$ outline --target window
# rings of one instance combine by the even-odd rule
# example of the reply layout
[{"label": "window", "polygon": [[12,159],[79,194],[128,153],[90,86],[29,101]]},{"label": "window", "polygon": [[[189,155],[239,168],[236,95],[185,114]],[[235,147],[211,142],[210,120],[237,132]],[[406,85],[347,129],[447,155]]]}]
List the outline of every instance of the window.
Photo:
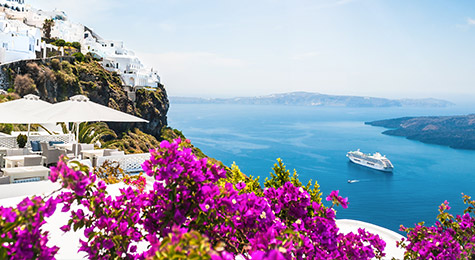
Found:
[{"label": "window", "polygon": [[112,47],[114,47],[114,44],[112,43],[109,45]]}]

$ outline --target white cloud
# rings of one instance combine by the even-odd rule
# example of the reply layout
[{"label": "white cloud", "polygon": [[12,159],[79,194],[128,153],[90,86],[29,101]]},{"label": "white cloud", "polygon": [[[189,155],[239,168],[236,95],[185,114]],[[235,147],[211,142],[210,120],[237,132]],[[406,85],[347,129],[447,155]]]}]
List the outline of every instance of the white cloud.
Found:
[{"label": "white cloud", "polygon": [[301,53],[293,55],[291,58],[293,60],[304,60],[308,59],[321,55],[321,53],[319,52],[313,51],[311,52]]},{"label": "white cloud", "polygon": [[467,24],[471,26],[475,26],[475,19],[469,18],[467,18]]}]

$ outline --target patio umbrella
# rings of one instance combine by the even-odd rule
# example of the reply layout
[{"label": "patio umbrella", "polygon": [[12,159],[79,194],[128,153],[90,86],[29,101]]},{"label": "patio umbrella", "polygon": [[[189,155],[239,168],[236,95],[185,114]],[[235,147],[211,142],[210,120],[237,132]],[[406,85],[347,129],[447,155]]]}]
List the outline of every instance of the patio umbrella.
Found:
[{"label": "patio umbrella", "polygon": [[23,124],[40,123],[35,121],[39,119],[34,115],[37,111],[44,110],[50,108],[52,104],[42,100],[36,95],[29,94],[20,99],[15,100],[6,102],[0,103],[0,112],[1,114],[0,119],[0,123]]},{"label": "patio umbrella", "polygon": [[[84,122],[100,121],[107,122],[149,122],[146,120],[99,104],[90,101],[86,96],[80,95],[75,95],[77,96],[70,97],[69,100],[54,104],[50,108],[37,112],[38,119],[36,119],[42,123],[63,122],[68,122],[75,123],[77,127],[76,143],[78,143],[79,123]],[[75,154],[77,155],[77,144]]]},{"label": "patio umbrella", "polygon": [[35,115],[35,111],[44,110],[50,108],[52,104],[42,100],[38,96],[31,94],[27,94],[23,98],[11,101],[0,103],[0,123],[21,124],[28,124],[28,138],[29,140],[30,129],[31,123],[38,123],[38,119]]}]

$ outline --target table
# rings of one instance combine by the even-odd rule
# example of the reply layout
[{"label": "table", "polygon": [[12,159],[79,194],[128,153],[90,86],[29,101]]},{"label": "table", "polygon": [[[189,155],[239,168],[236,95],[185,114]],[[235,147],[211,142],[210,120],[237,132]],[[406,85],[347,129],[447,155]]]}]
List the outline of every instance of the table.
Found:
[{"label": "table", "polygon": [[66,144],[62,143],[64,144],[53,144],[53,146],[58,148],[67,150],[72,151],[72,148],[73,144],[71,143]]},{"label": "table", "polygon": [[[19,155],[17,156],[8,156],[4,157],[5,163],[5,168],[12,168],[16,166],[19,162],[24,162],[24,159],[27,157],[38,157],[38,155]],[[45,157],[43,155],[42,158],[42,164],[44,164]]]},{"label": "table", "polygon": [[98,149],[96,150],[82,150],[81,153],[84,159],[93,159],[95,157],[103,156],[104,152],[104,149]]},{"label": "table", "polygon": [[96,150],[82,150],[81,152],[83,160],[84,159],[90,159],[92,163],[92,166],[95,167],[96,165],[96,158],[99,157],[103,156],[104,152],[104,149],[98,149]]},{"label": "table", "polygon": [[2,169],[5,175],[10,177],[10,183],[12,183],[17,179],[28,178],[39,177],[45,180],[49,178],[48,177],[50,169],[46,167],[42,166],[26,166],[28,167],[24,167],[6,168]]}]

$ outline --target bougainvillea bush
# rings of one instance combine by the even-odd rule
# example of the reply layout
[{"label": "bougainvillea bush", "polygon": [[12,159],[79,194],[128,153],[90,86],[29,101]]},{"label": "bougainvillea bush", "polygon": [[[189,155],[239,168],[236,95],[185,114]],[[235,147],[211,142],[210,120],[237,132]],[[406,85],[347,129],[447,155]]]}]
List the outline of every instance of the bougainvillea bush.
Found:
[{"label": "bougainvillea bush", "polygon": [[50,181],[61,183],[62,189],[51,196],[27,198],[15,208],[0,207],[0,259],[54,259],[58,248],[48,244],[48,233],[43,230],[43,225],[55,211],[70,212],[70,218],[60,229],[64,232],[78,231],[84,233],[86,239],[80,242],[80,251],[86,253],[89,259],[316,259],[370,259],[384,256],[385,241],[361,228],[357,233],[341,234],[335,223],[335,205],[348,206],[348,200],[334,191],[325,199],[333,204],[327,208],[322,204],[317,184],[313,190],[310,185],[302,186],[294,176],[290,178],[281,164],[275,166],[276,174],[267,182],[263,190],[255,179],[244,178],[236,166],[229,172],[203,159],[197,159],[189,148],[184,147],[180,139],[171,142],[163,141],[157,149],[151,150],[151,158],[143,163],[144,173],[155,180],[146,186],[143,178],[134,181],[126,180],[132,185],[122,189],[117,197],[109,194],[105,182],[79,164],[67,164],[63,159],[51,171]]},{"label": "bougainvillea bush", "polygon": [[451,210],[447,200],[439,206],[439,214],[437,217],[437,221],[434,226],[426,227],[423,222],[416,224],[414,228],[410,228],[401,226],[401,231],[407,232],[407,239],[398,242],[399,246],[405,249],[405,259],[475,259],[475,201],[466,195],[463,196],[464,203],[468,205],[463,214],[455,217],[446,211]]}]

